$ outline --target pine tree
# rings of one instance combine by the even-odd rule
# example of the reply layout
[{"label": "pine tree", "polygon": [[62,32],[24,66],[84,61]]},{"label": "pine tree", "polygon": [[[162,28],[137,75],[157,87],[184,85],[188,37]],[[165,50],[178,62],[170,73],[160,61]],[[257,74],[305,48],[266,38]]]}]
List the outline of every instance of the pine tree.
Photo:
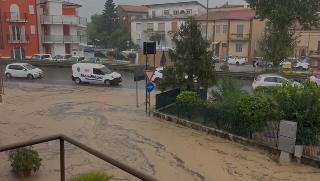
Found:
[{"label": "pine tree", "polygon": [[115,4],[114,4],[113,0],[106,0],[102,14],[103,23],[101,29],[102,27],[104,32],[105,31],[109,34],[110,34],[116,30],[119,26],[118,20],[118,16],[116,10]]},{"label": "pine tree", "polygon": [[[209,42],[203,38],[198,22],[193,18],[191,18],[183,24],[173,38],[173,42],[175,43],[176,47],[174,51],[170,50],[169,52],[169,56],[174,65],[171,67],[166,67],[163,72],[163,80],[159,86],[162,91],[169,87],[173,86],[177,86],[183,90],[189,90],[194,89],[198,90],[201,88],[207,89],[212,86],[217,82],[217,78],[215,70],[215,65],[212,59],[212,52],[206,50],[209,46]],[[195,83],[195,79],[198,81]]]}]

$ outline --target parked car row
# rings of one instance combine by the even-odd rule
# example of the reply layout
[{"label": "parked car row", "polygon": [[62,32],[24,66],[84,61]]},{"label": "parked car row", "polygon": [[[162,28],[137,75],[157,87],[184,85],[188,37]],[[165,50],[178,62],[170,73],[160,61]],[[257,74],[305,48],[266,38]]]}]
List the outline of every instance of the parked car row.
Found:
[{"label": "parked car row", "polygon": [[[76,84],[87,83],[100,84],[104,84],[108,86],[112,85],[116,85],[122,82],[122,78],[120,74],[116,72],[113,72],[106,67],[105,65],[92,63],[76,63],[72,65],[72,74],[71,78]],[[43,74],[42,70],[30,64],[26,63],[13,63],[6,66],[5,74],[8,79],[15,78],[26,78],[31,79],[42,78]]]},{"label": "parked car row", "polygon": [[[306,59],[302,60],[300,60],[296,58],[289,58],[286,60],[282,60],[284,61],[280,62],[280,66],[286,65],[290,65],[291,67],[302,71],[302,70],[306,70],[310,68],[310,64],[308,63]],[[273,63],[273,62],[263,60],[263,58],[261,57],[256,57],[256,61],[258,61],[258,66],[265,66],[269,68],[272,68],[274,66]]]}]

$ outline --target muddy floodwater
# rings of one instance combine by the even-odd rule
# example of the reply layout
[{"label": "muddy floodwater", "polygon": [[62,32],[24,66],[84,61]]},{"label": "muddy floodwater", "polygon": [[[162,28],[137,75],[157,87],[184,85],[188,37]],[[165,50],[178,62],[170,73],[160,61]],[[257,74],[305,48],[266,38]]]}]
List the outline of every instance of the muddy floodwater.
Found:
[{"label": "muddy floodwater", "polygon": [[[136,108],[135,97],[135,90],[125,89],[119,89],[101,86],[81,86],[77,87],[63,86],[51,86],[32,84],[17,84],[7,83],[5,89],[4,103],[0,104],[0,145],[8,144],[60,133],[64,134],[99,151],[155,177],[162,181],[303,181],[320,181],[320,170],[311,167],[294,164],[290,165],[281,165],[272,157],[262,151],[208,135],[204,133],[170,123],[145,116],[144,107],[144,92],[139,90],[139,103],[140,107]],[[88,171],[102,171],[114,176],[114,180],[124,181],[139,180],[71,145],[66,144],[66,174],[68,178],[73,175]],[[23,180],[38,181],[56,181],[60,179],[59,160],[59,141],[48,142],[34,146],[43,159],[43,167],[29,178]],[[7,153],[0,153],[0,181],[10,181],[21,180],[12,175],[10,164],[7,160]],[[156,92],[153,92],[151,101],[154,105],[154,96]]]}]

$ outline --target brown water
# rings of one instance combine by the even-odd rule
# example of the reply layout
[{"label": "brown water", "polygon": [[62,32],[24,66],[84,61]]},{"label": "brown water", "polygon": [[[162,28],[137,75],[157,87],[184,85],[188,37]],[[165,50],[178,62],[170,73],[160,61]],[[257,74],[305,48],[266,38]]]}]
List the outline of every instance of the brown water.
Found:
[{"label": "brown water", "polygon": [[[4,102],[0,106],[0,145],[12,143],[60,133],[67,135],[93,148],[154,176],[162,181],[281,181],[294,181],[298,180],[311,181],[320,180],[320,171],[311,167],[298,165],[281,165],[262,151],[224,140],[187,128],[145,116],[143,102],[145,93],[140,89],[139,96],[140,108],[135,108],[135,90],[109,88],[101,86],[81,86],[77,87],[61,86],[48,86],[32,84],[6,84]],[[139,180],[72,146],[66,144],[66,173],[67,177],[87,171],[103,171],[115,176],[115,180]],[[24,180],[41,181],[59,181],[59,146],[58,141],[48,143],[38,145],[34,147],[40,154],[43,159],[43,167],[38,173],[34,173],[31,178]],[[19,180],[10,172],[11,168],[8,162],[6,153],[0,153],[0,181],[12,181]]]}]

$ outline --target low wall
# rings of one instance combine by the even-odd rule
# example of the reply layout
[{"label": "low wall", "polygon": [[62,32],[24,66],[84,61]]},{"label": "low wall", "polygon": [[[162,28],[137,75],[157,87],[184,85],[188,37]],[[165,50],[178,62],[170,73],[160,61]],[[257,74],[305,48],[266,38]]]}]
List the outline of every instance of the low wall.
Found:
[{"label": "low wall", "polygon": [[[237,136],[227,132],[212,128],[196,123],[164,114],[160,112],[156,111],[153,112],[153,117],[171,122],[190,128],[207,133],[208,134],[216,136],[225,139],[249,146],[263,150],[266,152],[270,153],[270,154],[279,156],[280,154],[280,150],[279,150],[275,147],[261,143],[256,142],[252,140]],[[312,157],[306,156],[302,156],[301,161],[302,164],[308,165],[313,167],[320,168],[320,159],[317,159]],[[293,158],[293,161],[296,161],[296,158]]]}]

